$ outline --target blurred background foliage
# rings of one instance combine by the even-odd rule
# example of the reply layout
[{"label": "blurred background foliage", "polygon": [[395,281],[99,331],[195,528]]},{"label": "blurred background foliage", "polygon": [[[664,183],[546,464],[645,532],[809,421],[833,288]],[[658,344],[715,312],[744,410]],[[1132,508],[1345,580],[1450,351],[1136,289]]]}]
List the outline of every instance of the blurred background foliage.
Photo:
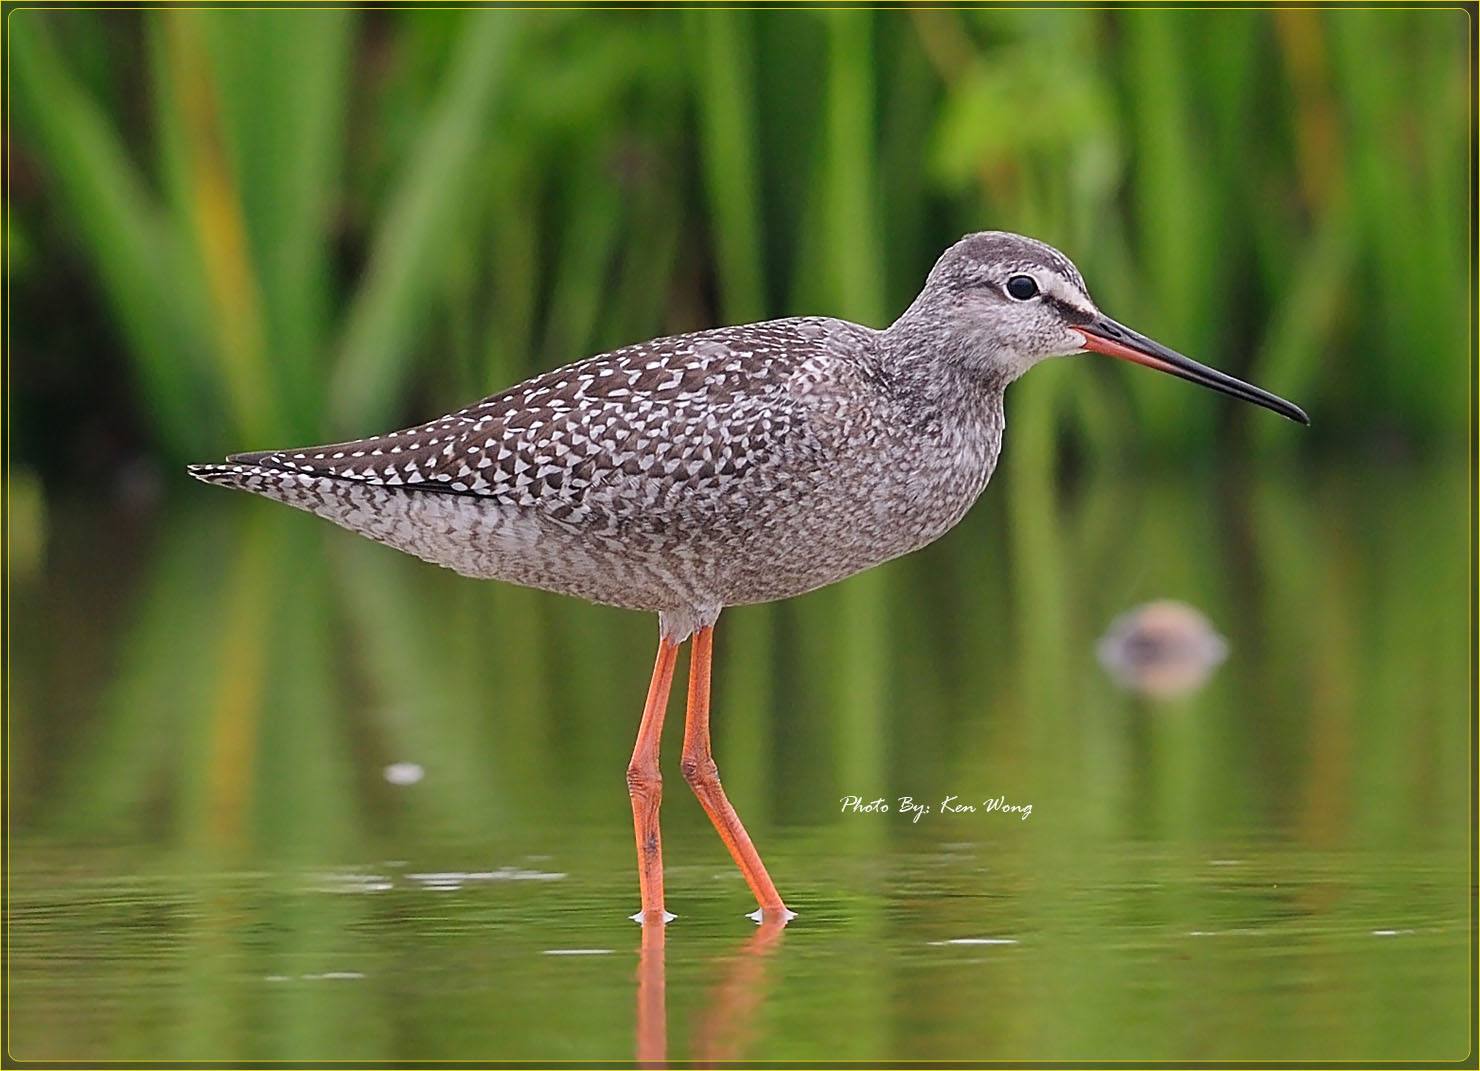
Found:
[{"label": "blurred background foliage", "polygon": [[1302,450],[1457,446],[1465,429],[1467,20],[1461,10],[686,10],[590,12],[221,10],[18,12],[11,17],[14,103],[9,230],[14,458],[56,477],[108,478],[121,462],[201,460],[226,451],[358,435],[425,418],[546,367],[654,334],[787,314],[828,312],[883,326],[910,300],[939,250],[966,231],[991,227],[1032,232],[1072,254],[1104,307],[1178,348],[1298,400],[1314,414],[1315,433],[1295,436],[1255,411],[1190,404],[1184,386],[1129,369],[1047,366],[1015,389],[1016,424],[1038,428],[1015,447],[1031,457],[1068,441],[1088,457],[1114,457],[1132,446],[1208,451],[1226,420],[1246,425],[1263,447]]}]

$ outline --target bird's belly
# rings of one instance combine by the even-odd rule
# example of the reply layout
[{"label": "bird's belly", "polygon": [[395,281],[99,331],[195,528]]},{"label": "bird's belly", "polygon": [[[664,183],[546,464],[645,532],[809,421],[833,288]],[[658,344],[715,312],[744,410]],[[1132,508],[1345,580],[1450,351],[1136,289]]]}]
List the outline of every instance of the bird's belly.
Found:
[{"label": "bird's belly", "polygon": [[267,469],[244,469],[235,485],[317,515],[377,542],[470,577],[501,580],[626,608],[655,611],[686,605],[693,591],[673,539],[641,539],[576,527],[556,521],[534,509],[506,504],[484,497],[415,490]]},{"label": "bird's belly", "polygon": [[705,526],[688,558],[703,565],[691,586],[710,593],[715,605],[754,603],[786,598],[819,588],[928,545],[958,523],[984,488],[996,459],[994,451],[927,468],[882,467],[867,479],[848,478],[818,486],[810,494],[783,501],[777,508],[760,508]]}]

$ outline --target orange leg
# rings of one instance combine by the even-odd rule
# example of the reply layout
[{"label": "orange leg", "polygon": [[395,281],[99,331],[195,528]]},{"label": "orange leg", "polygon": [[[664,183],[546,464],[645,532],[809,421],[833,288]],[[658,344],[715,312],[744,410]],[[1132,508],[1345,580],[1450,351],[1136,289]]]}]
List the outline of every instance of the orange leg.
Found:
[{"label": "orange leg", "polygon": [[724,793],[711,752],[709,721],[713,629],[711,625],[698,630],[693,637],[689,678],[687,714],[681,766],[684,777],[695,793],[759,902],[762,919],[788,918],[789,914],[738,816]]},{"label": "orange leg", "polygon": [[641,897],[640,922],[666,923],[664,899],[659,811],[661,800],[661,776],[659,764],[659,749],[663,724],[677,653],[677,645],[665,637],[661,639],[636,743],[627,771],[627,781],[633,810]]}]

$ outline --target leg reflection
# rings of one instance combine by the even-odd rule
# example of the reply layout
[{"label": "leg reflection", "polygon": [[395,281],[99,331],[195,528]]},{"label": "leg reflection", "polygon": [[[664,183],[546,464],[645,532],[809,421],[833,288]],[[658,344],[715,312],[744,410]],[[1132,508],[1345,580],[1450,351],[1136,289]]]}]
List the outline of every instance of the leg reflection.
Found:
[{"label": "leg reflection", "polygon": [[767,993],[766,978],[767,956],[778,943],[787,922],[785,917],[763,916],[763,920],[749,939],[731,958],[712,994],[694,1035],[693,1058],[702,1065],[742,1060],[752,1036],[755,1017]]},{"label": "leg reflection", "polygon": [[[693,1062],[704,1065],[743,1059],[745,1047],[751,1039],[753,1020],[766,995],[766,958],[779,941],[788,920],[783,917],[765,917],[751,936],[730,958],[719,961],[720,977],[699,1020],[693,1043]],[[642,1067],[666,1066],[667,1046],[665,959],[666,925],[644,924],[642,930],[637,979],[636,1063]]]},{"label": "leg reflection", "polygon": [[658,922],[643,922],[637,977],[636,1042],[636,1062],[643,1067],[660,1067],[666,1065],[667,1051],[665,958],[666,923]]}]

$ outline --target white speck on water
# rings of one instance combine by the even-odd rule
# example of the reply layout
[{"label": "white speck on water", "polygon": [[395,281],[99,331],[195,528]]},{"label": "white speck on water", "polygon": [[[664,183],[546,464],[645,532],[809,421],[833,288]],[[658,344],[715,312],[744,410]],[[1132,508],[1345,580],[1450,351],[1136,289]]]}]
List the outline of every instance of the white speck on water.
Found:
[{"label": "white speck on water", "polygon": [[928,943],[933,946],[982,946],[1005,945],[1016,945],[1020,943],[1017,939],[1003,938],[978,937],[968,937],[934,941]]},{"label": "white speck on water", "polygon": [[469,880],[496,881],[504,880],[521,881],[555,881],[565,879],[567,875],[562,872],[548,872],[510,867],[502,867],[495,871],[477,872],[468,875]]},{"label": "white speck on water", "polygon": [[1242,865],[1243,861],[1236,859],[1211,859],[1207,864],[1211,866],[1225,867]]},{"label": "white speck on water", "polygon": [[[665,925],[675,920],[678,916],[665,910],[663,914],[662,921]],[[642,925],[644,921],[643,913],[641,910],[629,917],[632,921]]]},{"label": "white speck on water", "polygon": [[544,950],[543,954],[550,956],[588,956],[613,954],[613,949],[591,948],[575,948],[573,949],[550,949]]},{"label": "white speck on water", "polygon": [[387,891],[393,888],[393,882],[383,875],[362,873],[325,874],[317,891],[336,893],[361,893]]},{"label": "white speck on water", "polygon": [[457,889],[468,883],[483,883],[503,881],[556,881],[565,879],[567,874],[559,872],[548,872],[510,867],[502,867],[495,870],[474,872],[442,872],[408,873],[406,878],[428,889],[445,890]]},{"label": "white speck on water", "polygon": [[1372,936],[1394,936],[1411,934],[1415,931],[1411,929],[1379,929],[1371,931]]},{"label": "white speck on water", "polygon": [[383,771],[383,775],[386,781],[395,785],[411,785],[417,783],[423,779],[425,772],[421,765],[409,762],[398,762],[386,766]]}]

